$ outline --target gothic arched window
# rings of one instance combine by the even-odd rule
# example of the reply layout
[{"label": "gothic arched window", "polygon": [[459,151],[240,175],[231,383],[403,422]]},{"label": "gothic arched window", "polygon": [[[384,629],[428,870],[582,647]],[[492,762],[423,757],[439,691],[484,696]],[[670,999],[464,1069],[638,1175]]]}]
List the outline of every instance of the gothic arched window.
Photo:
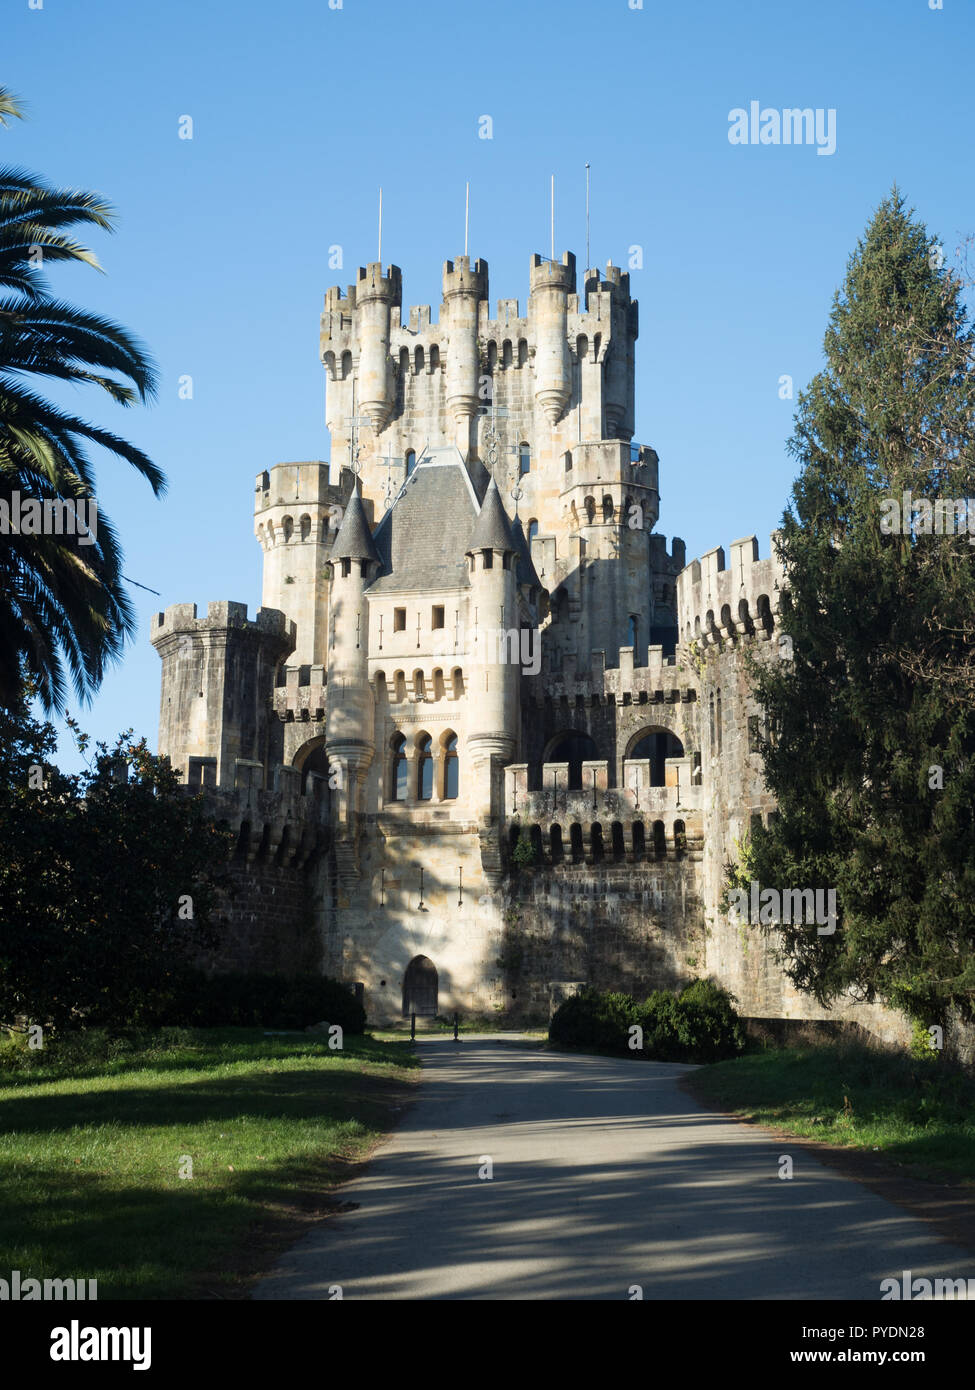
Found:
[{"label": "gothic arched window", "polygon": [[519,467],[520,475],[525,475],[530,472],[531,464],[531,452],[529,444],[523,441],[519,446]]},{"label": "gothic arched window", "polygon": [[459,768],[457,748],[458,741],[456,735],[449,735],[446,739],[444,745],[444,799],[456,799],[459,794]]},{"label": "gothic arched window", "polygon": [[400,734],[395,736],[392,742],[391,781],[390,789],[391,799],[395,801],[405,801],[407,793],[407,759],[405,751],[406,741],[404,735]]},{"label": "gothic arched window", "polygon": [[538,536],[539,524],[537,520],[533,519],[529,521],[528,534],[528,543],[530,547],[533,540]]},{"label": "gothic arched window", "polygon": [[417,777],[417,800],[431,800],[433,795],[433,766],[432,743],[431,737],[424,735],[418,740]]},{"label": "gothic arched window", "polygon": [[413,449],[407,451],[405,458],[406,464],[406,476],[408,477],[412,475],[416,465],[416,453]]}]

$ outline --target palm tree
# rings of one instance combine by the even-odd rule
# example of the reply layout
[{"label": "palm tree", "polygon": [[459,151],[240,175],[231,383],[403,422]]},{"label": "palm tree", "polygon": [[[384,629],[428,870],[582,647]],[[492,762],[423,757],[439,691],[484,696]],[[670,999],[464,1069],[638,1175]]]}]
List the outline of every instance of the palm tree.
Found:
[{"label": "palm tree", "polygon": [[[96,194],[48,186],[24,170],[0,167],[0,520],[7,512],[7,534],[0,536],[0,702],[7,703],[29,682],[48,711],[64,709],[67,665],[79,700],[88,701],[136,625],[123,582],[120,547],[113,526],[100,512],[88,535],[29,534],[12,530],[16,517],[24,515],[14,498],[67,505],[84,521],[95,498],[93,469],[85,446],[97,444],[138,469],[157,496],[166,488],[162,472],[135,445],[45,400],[30,384],[37,377],[99,387],[123,407],[153,398],[156,386],[156,370],[141,343],[119,325],[50,297],[42,266],[56,261],[82,261],[100,270],[95,256],[67,233],[79,223],[113,230],[113,209]],[[0,87],[0,125],[22,112],[16,97]]]}]

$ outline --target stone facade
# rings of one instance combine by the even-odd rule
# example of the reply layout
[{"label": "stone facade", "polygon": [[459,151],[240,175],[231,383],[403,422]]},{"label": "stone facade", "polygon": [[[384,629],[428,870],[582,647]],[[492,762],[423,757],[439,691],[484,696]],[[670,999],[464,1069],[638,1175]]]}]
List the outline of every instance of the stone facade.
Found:
[{"label": "stone facade", "polygon": [[[163,660],[160,745],[190,784],[208,787],[239,829],[238,892],[223,964],[282,970],[317,968],[362,987],[370,1020],[384,1023],[411,1011],[503,1012],[512,1018],[546,1017],[551,1003],[584,982],[643,994],[709,972],[732,989],[750,1016],[817,1019],[824,1013],[790,988],[769,944],[756,932],[741,933],[721,907],[725,864],[752,817],[774,809],[763,786],[743,651],[779,660],[776,618],[781,578],[774,558],[761,559],[753,536],[686,566],[683,542],[658,535],[658,455],[634,441],[634,358],[639,314],[625,272],[587,270],[579,291],[573,255],[531,259],[528,306],[501,299],[490,317],[487,264],[462,257],[445,264],[439,321],[425,305],[402,312],[402,276],[397,266],[360,268],[355,285],[327,292],[320,328],[333,462],[280,463],[256,478],[255,532],[264,556],[263,607],[252,622],[241,604],[211,604],[205,619],[184,603],[159,615],[151,637]],[[891,1037],[903,1035],[902,1021],[852,1003],[831,1013]]]}]

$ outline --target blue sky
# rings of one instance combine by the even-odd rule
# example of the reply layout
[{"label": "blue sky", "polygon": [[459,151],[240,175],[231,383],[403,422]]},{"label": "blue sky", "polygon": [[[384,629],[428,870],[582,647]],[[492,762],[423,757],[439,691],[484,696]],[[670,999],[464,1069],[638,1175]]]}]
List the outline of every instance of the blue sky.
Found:
[{"label": "blue sky", "polygon": [[[975,226],[971,172],[972,105],[967,67],[975,47],[971,0],[857,0],[786,6],[767,0],[642,0],[535,0],[474,5],[438,0],[343,0],[339,10],[322,0],[175,0],[136,7],[129,1],[7,0],[0,80],[28,103],[30,119],[0,133],[0,157],[59,183],[99,190],[119,211],[118,234],[91,238],[107,274],[76,266],[53,272],[56,293],[121,321],[147,342],[162,372],[159,401],[127,412],[82,392],[71,404],[140,444],[168,474],[169,494],[155,501],[143,481],[107,456],[99,460],[99,504],[122,532],[128,576],[162,595],[131,589],[141,629],[81,722],[98,739],[132,725],[156,746],[160,663],[147,638],[150,615],[175,601],[260,600],[260,554],[251,525],[254,474],[280,460],[329,458],[317,340],[322,293],[376,256],[377,189],[384,187],[383,259],[402,266],[405,304],[439,304],[442,260],[463,251],[464,181],[471,180],[471,253],[489,260],[492,297],[527,298],[530,253],[549,251],[549,175],[556,175],[556,249],[585,254],[585,162],[592,164],[592,261],[626,265],[630,246],[643,247],[643,268],[630,273],[642,320],[637,351],[637,437],[660,453],[661,532],[685,538],[688,557],[755,531],[764,557],[795,471],[786,449],[795,401],[779,399],[779,377],[790,374],[797,392],[817,369],[831,299],[869,215],[895,180],[949,254]],[[836,109],[836,153],[821,157],[814,146],[731,145],[728,112],[757,100],[762,106]],[[329,270],[328,247],[343,247],[344,269]],[[179,377],[193,376],[193,400],[179,400]],[[492,116],[493,139],[478,139],[480,116]],[[177,138],[183,115],[193,117],[193,140]]]}]

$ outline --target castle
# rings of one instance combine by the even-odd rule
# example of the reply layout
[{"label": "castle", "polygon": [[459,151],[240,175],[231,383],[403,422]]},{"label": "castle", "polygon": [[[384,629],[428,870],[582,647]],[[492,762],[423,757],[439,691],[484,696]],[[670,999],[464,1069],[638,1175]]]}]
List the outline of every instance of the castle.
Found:
[{"label": "castle", "polygon": [[733,924],[722,903],[726,864],[754,820],[775,812],[760,771],[760,711],[752,699],[743,653],[779,660],[776,620],[782,576],[772,549],[762,559],[754,535],[686,564],[683,541],[658,535],[658,455],[634,441],[634,363],[639,309],[621,269],[586,270],[580,293],[573,255],[532,258],[527,309],[507,298],[490,317],[487,263],[464,256],[445,263],[439,320],[423,305],[402,316],[401,270],[378,262],[359,269],[355,285],[327,291],[320,328],[333,463],[281,463],[256,477],[255,533],[264,555],[262,607],[251,621],[244,604],[174,605],[156,617],[151,639],[163,659],[159,748],[237,829],[227,943],[215,965],[286,971],[321,970],[360,988],[372,1023],[456,1010],[537,1019],[582,983],[641,994],[710,973],[738,996],[743,1013],[759,1018],[850,1018],[885,1036],[900,1035],[901,1023],[878,1008],[844,1000],[827,1015],[792,987],[762,934]]}]

